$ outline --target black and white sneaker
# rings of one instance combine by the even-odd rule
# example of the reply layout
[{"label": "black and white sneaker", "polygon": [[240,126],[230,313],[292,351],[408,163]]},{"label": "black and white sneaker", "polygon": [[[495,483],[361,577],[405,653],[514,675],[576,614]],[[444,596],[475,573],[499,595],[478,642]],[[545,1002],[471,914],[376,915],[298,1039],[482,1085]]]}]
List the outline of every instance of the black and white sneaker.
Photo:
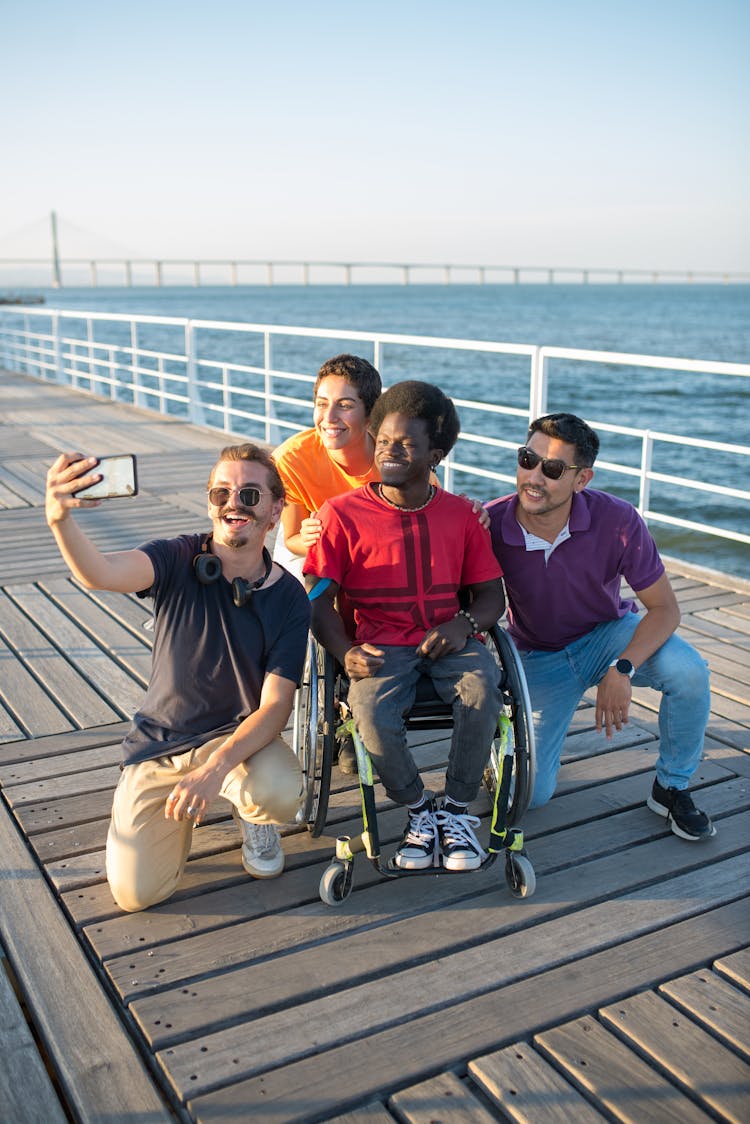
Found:
[{"label": "black and white sneaker", "polygon": [[447,798],[442,808],[436,815],[444,866],[447,870],[460,871],[477,870],[488,856],[476,837],[474,829],[480,825],[479,818],[468,814],[465,807],[454,804]]},{"label": "black and white sneaker", "polygon": [[693,800],[688,790],[679,790],[673,787],[663,788],[656,779],[653,784],[652,792],[646,801],[649,809],[668,820],[673,833],[683,839],[691,841],[701,841],[716,835],[716,829],[708,815],[695,807]]},{"label": "black and white sneaker", "polygon": [[394,865],[401,869],[410,870],[425,869],[439,864],[439,840],[436,820],[436,804],[432,797],[426,795],[422,803],[415,809],[409,809],[407,826],[402,841],[398,847],[394,857]]}]

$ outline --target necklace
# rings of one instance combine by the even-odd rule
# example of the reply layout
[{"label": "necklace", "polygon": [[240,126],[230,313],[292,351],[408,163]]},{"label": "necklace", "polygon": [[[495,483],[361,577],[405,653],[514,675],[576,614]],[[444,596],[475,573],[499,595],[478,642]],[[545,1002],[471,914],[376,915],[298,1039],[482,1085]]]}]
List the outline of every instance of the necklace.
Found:
[{"label": "necklace", "polygon": [[417,512],[423,510],[431,501],[436,491],[435,486],[431,484],[429,485],[427,498],[424,503],[416,507],[407,507],[393,502],[384,494],[382,482],[377,485],[379,495],[388,505],[397,510],[403,512]]}]

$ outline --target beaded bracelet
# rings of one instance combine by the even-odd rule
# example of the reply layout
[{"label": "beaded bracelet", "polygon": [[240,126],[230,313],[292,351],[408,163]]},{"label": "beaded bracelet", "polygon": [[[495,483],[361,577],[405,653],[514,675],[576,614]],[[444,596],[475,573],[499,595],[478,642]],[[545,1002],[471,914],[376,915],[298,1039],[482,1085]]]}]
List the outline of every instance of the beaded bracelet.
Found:
[{"label": "beaded bracelet", "polygon": [[455,617],[462,616],[468,620],[472,628],[472,635],[482,632],[475,618],[465,609],[460,609],[455,615]]}]

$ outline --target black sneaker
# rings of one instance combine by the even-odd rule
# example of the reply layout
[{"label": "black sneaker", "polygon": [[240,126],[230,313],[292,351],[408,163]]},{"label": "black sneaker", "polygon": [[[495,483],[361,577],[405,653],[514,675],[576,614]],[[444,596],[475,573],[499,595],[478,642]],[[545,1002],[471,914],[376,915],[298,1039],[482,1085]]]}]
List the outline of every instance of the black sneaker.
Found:
[{"label": "black sneaker", "polygon": [[444,867],[449,870],[466,871],[478,869],[487,856],[476,837],[474,830],[480,823],[479,818],[468,814],[465,807],[455,805],[446,798],[442,809],[436,814]]},{"label": "black sneaker", "polygon": [[700,841],[711,837],[716,834],[716,829],[708,815],[696,808],[688,790],[679,790],[673,787],[664,789],[656,779],[653,784],[652,792],[647,801],[647,805],[652,811],[668,820],[673,833],[683,839],[691,841]]},{"label": "black sneaker", "polygon": [[436,801],[430,796],[426,796],[419,808],[409,810],[407,826],[402,840],[394,856],[394,864],[401,869],[411,870],[424,869],[438,865],[439,857],[439,842],[436,821]]},{"label": "black sneaker", "polygon": [[347,775],[356,775],[358,771],[355,748],[352,736],[347,733],[338,743],[338,753],[337,762],[340,772]]}]

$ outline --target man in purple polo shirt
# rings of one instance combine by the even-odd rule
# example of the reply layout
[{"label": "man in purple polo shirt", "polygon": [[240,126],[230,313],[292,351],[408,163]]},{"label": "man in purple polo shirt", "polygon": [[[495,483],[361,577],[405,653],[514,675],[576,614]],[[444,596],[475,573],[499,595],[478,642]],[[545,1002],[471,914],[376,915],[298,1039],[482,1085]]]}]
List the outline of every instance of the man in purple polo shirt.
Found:
[{"label": "man in purple polo shirt", "polygon": [[[518,452],[517,493],[488,503],[494,549],[503,570],[509,605],[508,624],[523,661],[534,715],[537,751],[537,774],[531,807],[547,803],[555,790],[562,746],[574,713],[585,690],[597,685],[595,727],[609,737],[628,720],[633,685],[652,687],[663,693],[659,713],[660,744],[649,808],[669,821],[673,833],[686,840],[704,840],[716,833],[710,818],[695,807],[687,786],[700,760],[709,708],[708,668],[696,650],[675,635],[681,614],[655,543],[634,506],[609,494],[588,488],[599,447],[598,435],[577,416],[559,412],[535,420],[529,428],[526,444]],[[646,610],[640,615],[634,601],[621,598],[620,587],[623,576]]]}]

